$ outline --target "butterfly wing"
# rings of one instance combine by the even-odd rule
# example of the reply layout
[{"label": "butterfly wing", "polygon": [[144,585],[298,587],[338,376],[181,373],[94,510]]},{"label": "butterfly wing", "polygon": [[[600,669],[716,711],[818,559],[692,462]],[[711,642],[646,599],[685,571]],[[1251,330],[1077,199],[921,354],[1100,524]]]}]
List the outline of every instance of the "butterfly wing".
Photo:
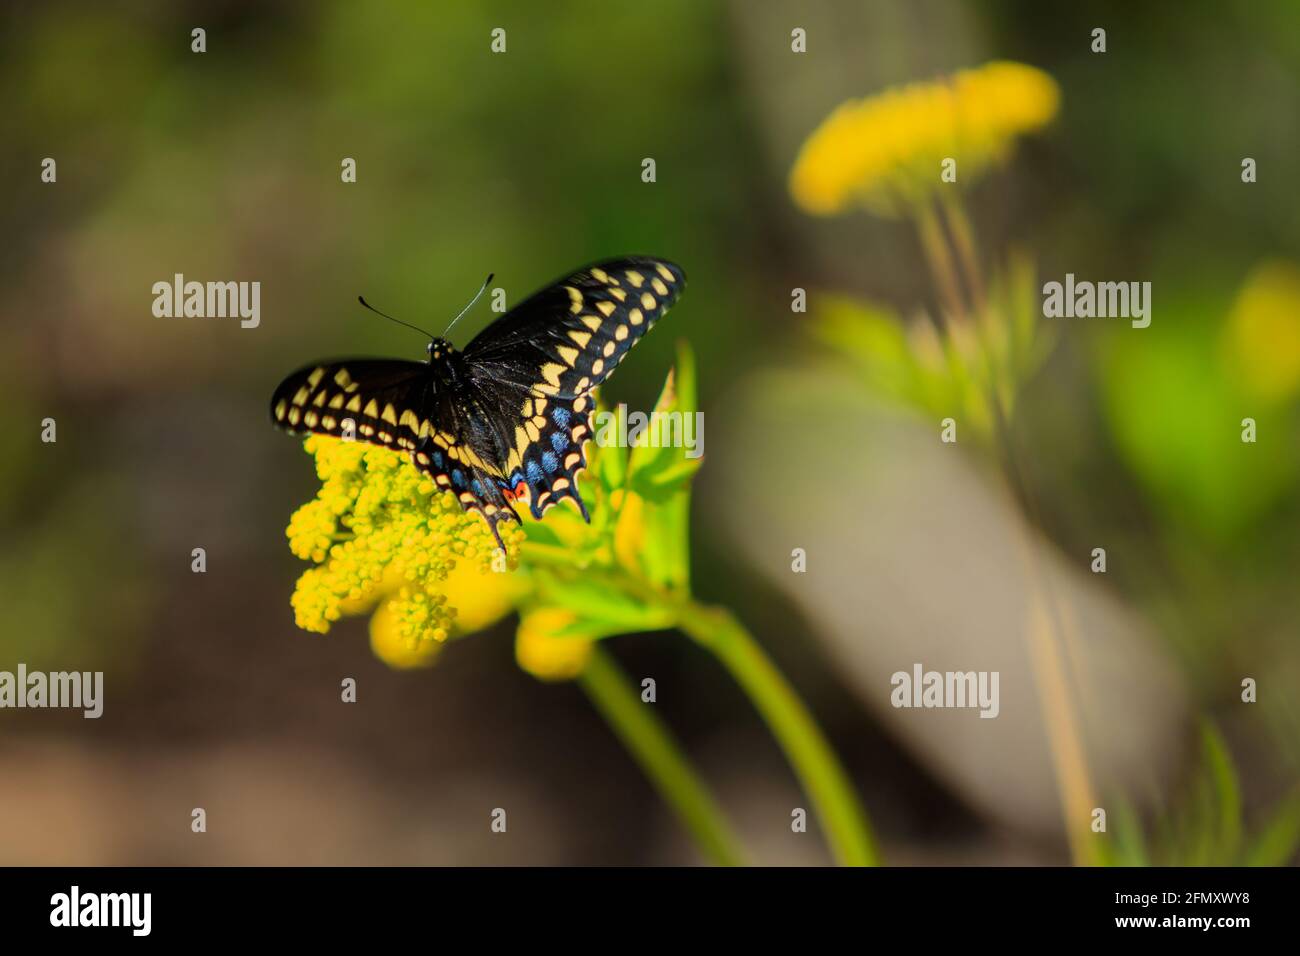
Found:
[{"label": "butterfly wing", "polygon": [[341,437],[344,433],[344,422],[349,421],[356,440],[398,449],[412,449],[419,436],[421,419],[435,387],[426,364],[394,360],[353,359],[321,362],[303,368],[286,377],[275,390],[271,400],[271,416],[274,424],[295,434],[315,433]]},{"label": "butterfly wing", "polygon": [[358,359],[320,362],[289,375],[276,389],[271,400],[272,423],[294,434],[350,435],[355,440],[409,453],[414,464],[433,479],[438,488],[452,491],[466,510],[476,510],[484,517],[500,545],[501,541],[496,525],[500,520],[518,520],[503,492],[500,469],[490,461],[488,433],[491,427],[484,417],[480,403],[436,377],[427,363],[393,360]]},{"label": "butterfly wing", "polygon": [[591,392],[607,378],[635,344],[674,303],[686,283],[683,269],[666,260],[648,257],[629,257],[605,261],[582,269],[535,294],[477,335],[463,352],[474,387],[494,409],[493,417],[504,431],[504,485],[514,498],[527,494],[534,517],[564,497],[572,497],[585,517],[587,513],[576,489],[577,474],[586,464],[583,445],[590,435]]}]

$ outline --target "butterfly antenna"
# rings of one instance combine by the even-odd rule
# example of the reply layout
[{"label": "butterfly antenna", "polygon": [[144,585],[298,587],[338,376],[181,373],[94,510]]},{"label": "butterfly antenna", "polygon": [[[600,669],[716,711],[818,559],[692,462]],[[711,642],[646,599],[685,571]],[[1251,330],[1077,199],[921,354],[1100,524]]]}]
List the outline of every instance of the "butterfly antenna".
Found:
[{"label": "butterfly antenna", "polygon": [[358,300],[362,306],[378,315],[395,323],[419,332],[431,340],[436,337],[424,330],[402,321],[384,313],[370,305],[363,297],[359,295]]},{"label": "butterfly antenna", "polygon": [[464,316],[474,305],[486,290],[494,277],[494,274],[489,274],[480,289],[471,300],[449,324],[442,334],[444,338],[460,318]]}]

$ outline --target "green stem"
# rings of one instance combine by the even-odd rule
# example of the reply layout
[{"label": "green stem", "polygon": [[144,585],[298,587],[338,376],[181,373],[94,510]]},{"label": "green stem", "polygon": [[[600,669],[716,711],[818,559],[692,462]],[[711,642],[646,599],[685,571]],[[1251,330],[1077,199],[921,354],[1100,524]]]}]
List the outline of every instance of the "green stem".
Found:
[{"label": "green stem", "polygon": [[774,735],[813,804],[836,860],[842,865],[867,866],[880,862],[868,820],[837,757],[798,695],[754,639],[728,610],[689,602],[680,606],[678,626],[704,647],[713,652],[743,688]]},{"label": "green stem", "polygon": [[954,244],[957,250],[974,303],[974,309],[977,315],[981,316],[985,313],[987,302],[979,265],[979,260],[974,229],[958,197],[954,194],[945,192],[943,203]]},{"label": "green stem", "polygon": [[950,320],[956,322],[964,321],[966,313],[955,266],[939,220],[930,204],[925,202],[916,209],[916,223],[927,263],[935,280]]},{"label": "green stem", "polygon": [[744,865],[746,861],[738,840],[721,810],[704,784],[700,781],[663,722],[640,698],[612,657],[597,645],[579,679],[580,684],[664,800],[675,811],[703,854],[717,865],[732,866]]}]

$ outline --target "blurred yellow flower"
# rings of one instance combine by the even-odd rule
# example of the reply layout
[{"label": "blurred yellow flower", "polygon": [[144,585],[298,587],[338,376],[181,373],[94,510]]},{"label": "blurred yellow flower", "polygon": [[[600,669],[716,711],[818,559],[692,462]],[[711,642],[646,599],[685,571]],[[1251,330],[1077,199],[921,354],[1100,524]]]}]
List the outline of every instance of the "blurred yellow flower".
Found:
[{"label": "blurred yellow flower", "polygon": [[1253,270],[1238,295],[1227,321],[1223,345],[1228,363],[1247,393],[1264,402],[1277,403],[1288,399],[1300,389],[1300,269],[1293,263],[1275,260],[1263,263]]},{"label": "blurred yellow flower", "polygon": [[579,636],[555,636],[563,629],[574,623],[578,619],[572,611],[556,608],[539,608],[525,614],[520,623],[516,640],[516,659],[522,669],[542,680],[565,680],[577,677],[584,669],[591,655],[593,642]]},{"label": "blurred yellow flower", "polygon": [[958,182],[967,182],[1007,153],[1015,137],[1041,128],[1054,118],[1059,104],[1059,87],[1049,75],[1033,67],[1013,62],[994,62],[937,80],[892,88],[864,99],[847,101],[835,110],[805,141],[790,175],[790,189],[797,204],[810,214],[831,215],[861,205],[881,215],[898,216],[940,187],[941,162],[950,157],[957,161]]}]

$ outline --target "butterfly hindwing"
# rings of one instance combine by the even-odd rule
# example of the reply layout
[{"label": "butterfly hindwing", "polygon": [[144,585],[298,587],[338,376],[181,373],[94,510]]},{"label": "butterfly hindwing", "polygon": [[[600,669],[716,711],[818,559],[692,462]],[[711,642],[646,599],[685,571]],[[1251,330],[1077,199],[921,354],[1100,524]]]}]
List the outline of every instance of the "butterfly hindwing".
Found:
[{"label": "butterfly hindwing", "polygon": [[575,399],[534,397],[528,394],[523,400],[520,412],[520,423],[515,426],[514,445],[506,455],[507,467],[502,484],[512,499],[527,499],[533,518],[540,518],[547,509],[567,496],[573,498],[583,517],[587,519],[587,511],[577,489],[578,474],[586,467],[584,443],[590,436],[591,397],[585,396]]},{"label": "butterfly hindwing", "polygon": [[321,434],[386,447],[409,454],[412,462],[442,489],[452,491],[466,510],[480,511],[499,542],[496,524],[501,520],[517,520],[499,485],[500,468],[481,458],[464,436],[472,431],[475,423],[459,420],[454,395],[438,391],[427,364],[393,360],[357,359],[320,362],[291,374],[277,387],[271,401],[272,422],[294,434]]},{"label": "butterfly hindwing", "polygon": [[359,441],[400,449],[413,449],[421,434],[421,410],[426,404],[429,387],[428,367],[421,363],[393,360],[356,359],[321,362],[304,368],[286,377],[276,389],[270,402],[273,423],[295,434],[314,433],[341,437],[346,434]]}]

